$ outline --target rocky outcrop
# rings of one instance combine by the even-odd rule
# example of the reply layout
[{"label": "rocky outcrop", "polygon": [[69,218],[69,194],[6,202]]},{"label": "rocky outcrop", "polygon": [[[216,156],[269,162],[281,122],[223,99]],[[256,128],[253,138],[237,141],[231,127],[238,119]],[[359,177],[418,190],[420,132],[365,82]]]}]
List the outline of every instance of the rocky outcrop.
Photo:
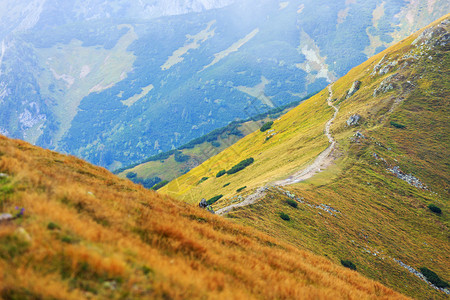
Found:
[{"label": "rocky outcrop", "polygon": [[348,92],[346,98],[348,98],[355,94],[360,88],[361,86],[361,81],[356,80],[358,81],[353,82],[352,86]]},{"label": "rocky outcrop", "polygon": [[423,184],[419,179],[414,176],[410,174],[406,174],[402,172],[400,168],[397,166],[395,166],[391,168],[388,168],[389,171],[395,175],[395,176],[411,185],[421,189],[427,189],[426,185]]},{"label": "rocky outcrop", "polygon": [[381,82],[378,88],[375,89],[373,93],[373,97],[375,97],[383,93],[389,92],[389,91],[393,90],[396,86],[396,84],[394,82],[395,76],[396,76],[395,74],[388,77]]},{"label": "rocky outcrop", "polygon": [[355,114],[351,116],[347,121],[347,125],[350,126],[354,126],[358,125],[359,121],[360,121],[361,117],[359,114]]}]

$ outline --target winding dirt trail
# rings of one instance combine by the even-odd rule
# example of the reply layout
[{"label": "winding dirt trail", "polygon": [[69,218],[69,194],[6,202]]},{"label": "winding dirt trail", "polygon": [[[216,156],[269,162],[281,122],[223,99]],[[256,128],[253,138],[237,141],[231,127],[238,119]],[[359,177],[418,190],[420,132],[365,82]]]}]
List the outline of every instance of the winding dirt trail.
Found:
[{"label": "winding dirt trail", "polygon": [[221,215],[228,213],[234,208],[246,206],[254,203],[265,196],[266,192],[270,186],[285,186],[294,184],[308,179],[325,169],[332,163],[334,159],[332,155],[331,155],[336,145],[336,141],[331,134],[330,129],[340,109],[332,103],[333,93],[332,84],[328,86],[329,96],[327,99],[327,104],[335,110],[335,111],[331,119],[326,123],[325,132],[330,144],[323,152],[319,154],[312,164],[283,180],[278,181],[263,187],[258,188],[254,193],[246,197],[242,202],[230,205],[216,211],[216,214]]}]

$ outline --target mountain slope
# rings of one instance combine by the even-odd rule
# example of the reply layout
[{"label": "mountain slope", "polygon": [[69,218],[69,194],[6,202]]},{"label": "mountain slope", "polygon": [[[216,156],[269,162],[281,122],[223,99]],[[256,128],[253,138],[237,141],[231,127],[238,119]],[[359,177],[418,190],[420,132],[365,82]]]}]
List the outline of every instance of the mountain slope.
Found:
[{"label": "mountain slope", "polygon": [[[329,87],[333,93],[333,104],[340,110],[331,126],[331,133],[336,142],[336,150],[330,153],[335,162],[307,181],[284,180],[309,167],[330,145],[325,133],[326,123],[332,118],[335,111],[326,103],[330,92],[326,89],[289,112],[274,123],[272,134],[256,131],[193,170],[168,184],[160,191],[192,203],[218,195],[224,195],[213,206],[216,210],[245,201],[248,205],[232,210],[227,216],[237,222],[253,226],[291,243],[338,261],[351,258],[362,273],[410,296],[421,298],[430,296],[444,298],[448,291],[436,289],[416,275],[421,267],[430,268],[448,281],[450,265],[448,234],[450,220],[448,216],[450,171],[448,162],[450,141],[448,117],[449,113],[449,15],[365,62]],[[240,162],[253,157],[254,162],[239,172],[215,177],[220,170],[229,170]],[[427,207],[432,204],[442,208],[442,214],[435,214]],[[280,219],[280,212],[290,215],[290,222]],[[296,201],[297,208],[290,207],[287,200]],[[198,183],[201,177],[210,177],[206,182]]]},{"label": "mountain slope", "polygon": [[237,225],[197,208],[147,190],[126,180],[119,179],[107,171],[70,156],[65,156],[0,136],[0,212],[16,215],[15,219],[7,221],[2,213],[0,220],[0,299],[88,299],[159,298],[184,299],[188,298],[235,299],[263,298],[267,299],[306,298],[342,299],[377,298],[403,299],[404,297],[354,272],[333,264],[328,260],[285,244],[247,227]]},{"label": "mountain slope", "polygon": [[299,99],[326,86],[331,81],[343,75],[351,68],[446,13],[450,8],[448,0],[412,1],[385,0],[349,1],[302,0],[282,1],[265,0],[227,1],[141,1],[119,0],[110,1],[3,0],[0,9],[0,37],[0,133],[48,148],[76,155],[96,164],[113,169],[141,161],[148,157],[180,146],[236,119],[244,119]]},{"label": "mountain slope", "polygon": [[259,114],[248,119],[240,121],[234,121],[222,128],[219,128],[211,132],[173,150],[157,154],[146,159],[142,162],[119,169],[113,172],[122,178],[130,178],[133,182],[142,184],[149,189],[156,183],[160,181],[170,181],[184,174],[235,143],[243,137],[261,128],[262,125],[268,122],[273,121],[309,97],[270,110],[266,113]]}]

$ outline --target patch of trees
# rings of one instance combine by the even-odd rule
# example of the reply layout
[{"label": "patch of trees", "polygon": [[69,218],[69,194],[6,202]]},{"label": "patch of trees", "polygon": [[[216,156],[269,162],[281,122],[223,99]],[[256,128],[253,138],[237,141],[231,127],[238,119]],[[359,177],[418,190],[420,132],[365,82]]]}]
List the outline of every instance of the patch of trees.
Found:
[{"label": "patch of trees", "polygon": [[245,190],[247,186],[246,186],[239,188],[235,191],[238,193],[244,190],[244,188]]},{"label": "patch of trees", "polygon": [[127,178],[133,182],[141,185],[145,188],[149,189],[151,188],[162,181],[162,179],[158,177],[144,178],[137,177],[137,173],[133,172],[128,172],[126,175]]},{"label": "patch of trees", "polygon": [[169,181],[165,180],[163,181],[162,181],[152,187],[153,190],[157,190],[163,187],[169,183]]},{"label": "patch of trees", "polygon": [[177,162],[181,163],[186,161],[189,160],[190,156],[188,155],[183,154],[181,151],[175,151],[174,157],[176,162]]},{"label": "patch of trees", "polygon": [[270,129],[272,126],[274,122],[272,121],[268,121],[270,122],[267,122],[263,125],[262,126],[260,129],[261,132],[264,132]]},{"label": "patch of trees", "polygon": [[226,174],[226,171],[224,170],[222,170],[220,171],[216,174],[217,179],[218,178]]},{"label": "patch of trees", "polygon": [[254,161],[254,159],[253,158],[249,158],[240,162],[236,165],[234,166],[229,170],[226,173],[230,175],[238,172],[244,169],[248,166],[252,164]]},{"label": "patch of trees", "polygon": [[425,267],[421,267],[423,268],[420,268],[421,273],[426,277],[426,279],[434,285],[440,288],[446,288],[450,286],[447,282],[443,281],[436,273]]},{"label": "patch of trees", "polygon": [[224,196],[222,195],[217,195],[213,197],[208,200],[207,199],[207,204],[210,205],[214,204],[216,202]]}]

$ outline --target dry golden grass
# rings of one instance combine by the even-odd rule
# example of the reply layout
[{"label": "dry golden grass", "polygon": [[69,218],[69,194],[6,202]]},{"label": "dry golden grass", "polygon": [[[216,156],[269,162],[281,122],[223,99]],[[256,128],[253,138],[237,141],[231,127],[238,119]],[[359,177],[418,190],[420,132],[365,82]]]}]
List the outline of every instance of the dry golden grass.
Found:
[{"label": "dry golden grass", "polygon": [[[24,217],[0,225],[0,297],[6,299],[85,299],[153,298],[176,299],[194,298],[229,299],[296,299],[400,299],[404,297],[380,284],[322,258],[277,241],[252,229],[231,223],[215,215],[148,190],[113,175],[104,169],[95,167],[75,158],[40,149],[23,142],[0,137],[0,172],[8,174],[9,178],[0,180],[0,205],[2,212],[14,213],[16,206],[25,208]],[[29,242],[19,232],[21,227],[32,237]]]}]

